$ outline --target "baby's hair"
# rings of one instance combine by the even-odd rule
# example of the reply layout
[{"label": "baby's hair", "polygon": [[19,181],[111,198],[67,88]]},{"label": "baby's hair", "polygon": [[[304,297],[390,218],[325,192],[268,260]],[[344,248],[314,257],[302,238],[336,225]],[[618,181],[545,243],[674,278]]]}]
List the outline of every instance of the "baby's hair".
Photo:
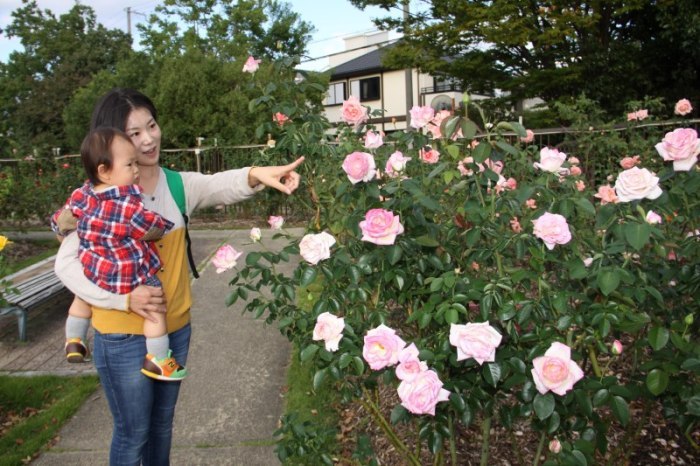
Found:
[{"label": "baby's hair", "polygon": [[82,163],[88,179],[95,185],[101,184],[98,174],[98,168],[101,164],[108,170],[112,169],[113,163],[112,144],[115,138],[121,138],[132,144],[130,138],[122,131],[116,128],[110,127],[99,127],[89,132],[83,141],[80,150]]}]

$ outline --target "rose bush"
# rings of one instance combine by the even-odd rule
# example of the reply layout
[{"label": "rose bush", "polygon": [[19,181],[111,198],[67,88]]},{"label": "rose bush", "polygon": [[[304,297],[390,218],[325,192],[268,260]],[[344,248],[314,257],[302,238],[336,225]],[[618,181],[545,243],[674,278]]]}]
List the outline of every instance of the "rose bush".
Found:
[{"label": "rose bush", "polygon": [[[409,465],[421,463],[421,453],[429,450],[439,464],[447,454],[456,465],[455,438],[475,422],[482,426],[482,464],[488,464],[489,434],[494,423],[512,429],[527,424],[541,435],[534,461],[546,453],[548,464],[592,464],[604,457],[611,463],[623,462],[636,435],[629,405],[634,404],[643,418],[656,403],[691,443],[700,416],[699,355],[696,295],[700,290],[700,198],[700,174],[695,164],[691,169],[674,169],[675,158],[667,158],[655,148],[664,134],[646,130],[641,137],[630,123],[627,143],[617,135],[595,135],[613,140],[618,150],[606,166],[590,159],[589,135],[567,141],[566,151],[532,144],[524,127],[515,122],[490,122],[478,106],[464,102],[482,121],[473,121],[462,115],[441,116],[439,132],[426,127],[433,116],[418,108],[411,113],[420,131],[398,131],[385,135],[382,145],[371,149],[371,157],[385,172],[369,178],[363,168],[350,176],[343,160],[363,149],[366,130],[379,131],[365,116],[382,114],[351,103],[353,111],[335,131],[336,145],[324,135],[330,126],[318,115],[299,115],[300,125],[288,126],[274,150],[305,152],[304,179],[306,194],[298,194],[300,202],[308,202],[315,214],[308,224],[309,234],[328,233],[337,241],[323,261],[301,261],[292,277],[274,273],[274,264],[300,251],[297,238],[280,251],[248,255],[245,268],[233,280],[229,303],[265,289],[272,292],[251,296],[245,308],[259,317],[263,315],[300,348],[300,360],[314,366],[313,388],[330,383],[345,401],[359,399]],[[337,349],[328,350],[314,329],[325,312],[344,320]],[[376,404],[379,386],[392,387],[400,400],[387,420]],[[608,433],[612,423],[628,429],[626,444],[611,448]],[[400,440],[392,426],[398,423],[415,423],[415,438]],[[620,172],[620,160],[638,154],[638,163]],[[424,150],[439,151],[436,163],[424,163]],[[260,98],[261,111],[276,111],[274,102]],[[651,210],[664,220],[660,223],[647,220]]]}]

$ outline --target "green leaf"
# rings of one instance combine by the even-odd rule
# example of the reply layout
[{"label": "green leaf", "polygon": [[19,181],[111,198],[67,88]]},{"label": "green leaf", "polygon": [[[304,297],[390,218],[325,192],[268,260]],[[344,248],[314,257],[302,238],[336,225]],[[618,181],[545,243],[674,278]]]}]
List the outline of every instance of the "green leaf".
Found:
[{"label": "green leaf", "polygon": [[416,243],[417,243],[422,246],[431,247],[436,247],[440,245],[440,243],[433,237],[428,235],[424,235],[419,237],[415,238]]},{"label": "green leaf", "polygon": [[308,267],[303,271],[300,283],[302,287],[306,287],[314,282],[317,276],[317,269],[312,267]]},{"label": "green leaf", "polygon": [[451,393],[449,397],[449,399],[451,403],[454,408],[458,413],[462,413],[466,408],[466,404],[463,397],[460,394],[456,393]]},{"label": "green leaf", "polygon": [[602,293],[607,296],[619,286],[620,282],[620,276],[615,268],[603,268],[599,273],[596,280],[599,287]]},{"label": "green leaf", "polygon": [[327,370],[326,368],[318,370],[314,375],[313,380],[313,389],[317,392],[323,383],[327,374]]},{"label": "green leaf", "polygon": [[533,405],[535,412],[537,416],[540,420],[544,420],[550,417],[554,410],[555,406],[555,401],[554,397],[550,392],[544,395],[538,394],[534,396]]},{"label": "green leaf", "polygon": [[395,244],[388,248],[386,255],[387,259],[391,265],[394,265],[401,259],[403,252],[402,248],[399,245]]},{"label": "green leaf", "polygon": [[660,369],[654,369],[647,374],[646,382],[646,386],[653,395],[657,396],[664,392],[668,386],[669,380],[669,376],[664,370]]},{"label": "green leaf", "polygon": [[520,153],[519,152],[515,147],[503,141],[498,140],[496,144],[499,148],[511,155],[518,157]]},{"label": "green leaf", "polygon": [[246,259],[246,264],[249,266],[253,266],[257,265],[258,262],[262,256],[262,254],[258,252],[251,252],[247,254]]},{"label": "green leaf", "polygon": [[648,243],[651,232],[651,228],[649,224],[645,223],[628,223],[623,226],[623,232],[627,243],[635,249],[640,250]]},{"label": "green leaf", "polygon": [[502,370],[500,365],[497,363],[488,363],[483,366],[482,373],[484,379],[490,386],[496,387],[501,377]]},{"label": "green leaf", "polygon": [[576,198],[574,201],[579,211],[579,212],[587,214],[590,216],[595,216],[596,212],[594,205],[587,199],[583,198]]},{"label": "green leaf", "polygon": [[319,346],[312,344],[303,349],[300,353],[300,358],[302,362],[305,362],[309,360],[316,354],[319,349]]},{"label": "green leaf", "polygon": [[447,324],[456,324],[459,320],[459,316],[458,312],[455,308],[451,307],[445,312],[445,320]]},{"label": "green leaf", "polygon": [[355,370],[355,374],[359,376],[363,374],[365,369],[364,363],[360,357],[356,356],[353,359],[353,363]]},{"label": "green leaf", "polygon": [[485,141],[481,141],[474,150],[472,154],[473,154],[473,158],[475,163],[483,163],[491,154],[492,148],[490,144]]},{"label": "green leaf", "polygon": [[651,328],[647,338],[650,345],[653,349],[657,351],[665,347],[668,342],[669,338],[669,331],[665,328],[660,326],[656,326]]},{"label": "green leaf", "polygon": [[682,362],[681,369],[684,370],[691,371],[696,373],[700,373],[700,359],[694,358],[689,358]]},{"label": "green leaf", "polygon": [[697,417],[700,416],[700,395],[695,395],[688,400],[687,404],[687,408],[688,414],[692,415]]},{"label": "green leaf", "polygon": [[588,462],[583,452],[582,452],[578,450],[574,450],[570,453],[573,455],[577,465],[583,466],[587,466]]},{"label": "green leaf", "polygon": [[622,397],[618,396],[613,396],[610,401],[610,407],[612,412],[624,427],[628,424],[630,415],[629,408],[627,403]]},{"label": "green leaf", "polygon": [[547,431],[550,435],[556,432],[560,425],[561,417],[555,410],[549,418],[549,420],[547,426]]},{"label": "green leaf", "polygon": [[464,138],[468,139],[472,139],[476,135],[478,128],[476,124],[472,121],[468,119],[462,119],[460,126],[462,130],[462,134]]},{"label": "green leaf", "polygon": [[391,412],[390,421],[392,424],[396,424],[400,421],[408,418],[409,414],[407,410],[400,404],[395,406]]}]

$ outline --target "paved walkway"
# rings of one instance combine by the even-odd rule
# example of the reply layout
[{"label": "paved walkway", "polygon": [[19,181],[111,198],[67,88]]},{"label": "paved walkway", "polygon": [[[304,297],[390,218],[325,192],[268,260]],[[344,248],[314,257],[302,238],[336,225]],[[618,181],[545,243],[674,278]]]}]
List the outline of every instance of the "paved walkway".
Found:
[{"label": "paved walkway", "polygon": [[[194,305],[192,311],[193,336],[188,363],[189,377],[183,383],[176,414],[171,461],[173,465],[266,465],[280,464],[274,454],[272,436],[283,410],[283,394],[291,346],[275,327],[268,327],[248,314],[242,315],[242,306],[240,302],[229,308],[224,304],[233,271],[217,275],[208,261],[220,244],[227,243],[247,252],[258,249],[258,245],[249,245],[248,230],[210,231],[192,231],[195,260],[204,266],[201,278],[193,282]],[[16,327],[8,316],[0,329],[0,373],[26,374],[49,373],[67,375],[95,372],[92,364],[68,364],[63,359],[63,323],[71,296],[67,293],[46,309],[32,316],[28,325],[28,343],[17,343]],[[62,429],[58,443],[32,463],[39,465],[96,465],[107,464],[112,425],[104,394],[99,388]],[[272,250],[277,245],[266,240],[266,246]],[[285,270],[292,272],[293,266],[288,265]]]}]

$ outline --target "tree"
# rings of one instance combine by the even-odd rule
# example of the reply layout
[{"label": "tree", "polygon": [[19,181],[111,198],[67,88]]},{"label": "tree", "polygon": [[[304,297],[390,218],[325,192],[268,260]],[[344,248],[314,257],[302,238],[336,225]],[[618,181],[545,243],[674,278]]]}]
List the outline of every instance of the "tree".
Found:
[{"label": "tree", "polygon": [[[389,17],[375,19],[376,24],[385,29],[397,29],[405,33],[403,40],[386,55],[389,66],[414,66],[433,73],[444,73],[461,79],[469,90],[482,92],[497,89],[509,91],[514,99],[538,96],[548,100],[584,93],[596,100],[608,111],[618,113],[622,111],[625,102],[651,95],[665,97],[672,101],[684,96],[697,101],[700,96],[697,84],[700,79],[700,59],[697,44],[700,40],[700,4],[693,0],[665,1],[632,0],[582,1],[456,0],[432,0],[428,10],[411,14],[407,20]],[[350,0],[358,8],[374,5],[388,9],[401,7],[403,0]]]},{"label": "tree", "polygon": [[287,3],[274,0],[241,0],[237,2],[229,2],[218,0],[167,0],[155,9],[157,14],[151,15],[148,24],[138,26],[144,38],[141,45],[155,58],[184,53],[188,50],[195,49],[225,61],[244,59],[249,55],[271,58],[302,55],[314,26],[301,20],[299,15],[291,10]]},{"label": "tree", "polygon": [[19,37],[24,50],[11,53],[8,63],[0,63],[0,112],[3,116],[0,130],[10,142],[1,150],[7,150],[7,146],[24,149],[36,148],[43,150],[49,147],[66,147],[67,140],[63,131],[62,112],[76,90],[90,82],[94,74],[101,70],[112,69],[120,59],[129,55],[131,38],[120,30],[109,30],[96,23],[94,11],[90,7],[79,4],[74,5],[67,13],[56,18],[50,10],[39,10],[36,1],[24,0],[23,6],[12,13],[13,20],[4,32],[9,37]]}]

